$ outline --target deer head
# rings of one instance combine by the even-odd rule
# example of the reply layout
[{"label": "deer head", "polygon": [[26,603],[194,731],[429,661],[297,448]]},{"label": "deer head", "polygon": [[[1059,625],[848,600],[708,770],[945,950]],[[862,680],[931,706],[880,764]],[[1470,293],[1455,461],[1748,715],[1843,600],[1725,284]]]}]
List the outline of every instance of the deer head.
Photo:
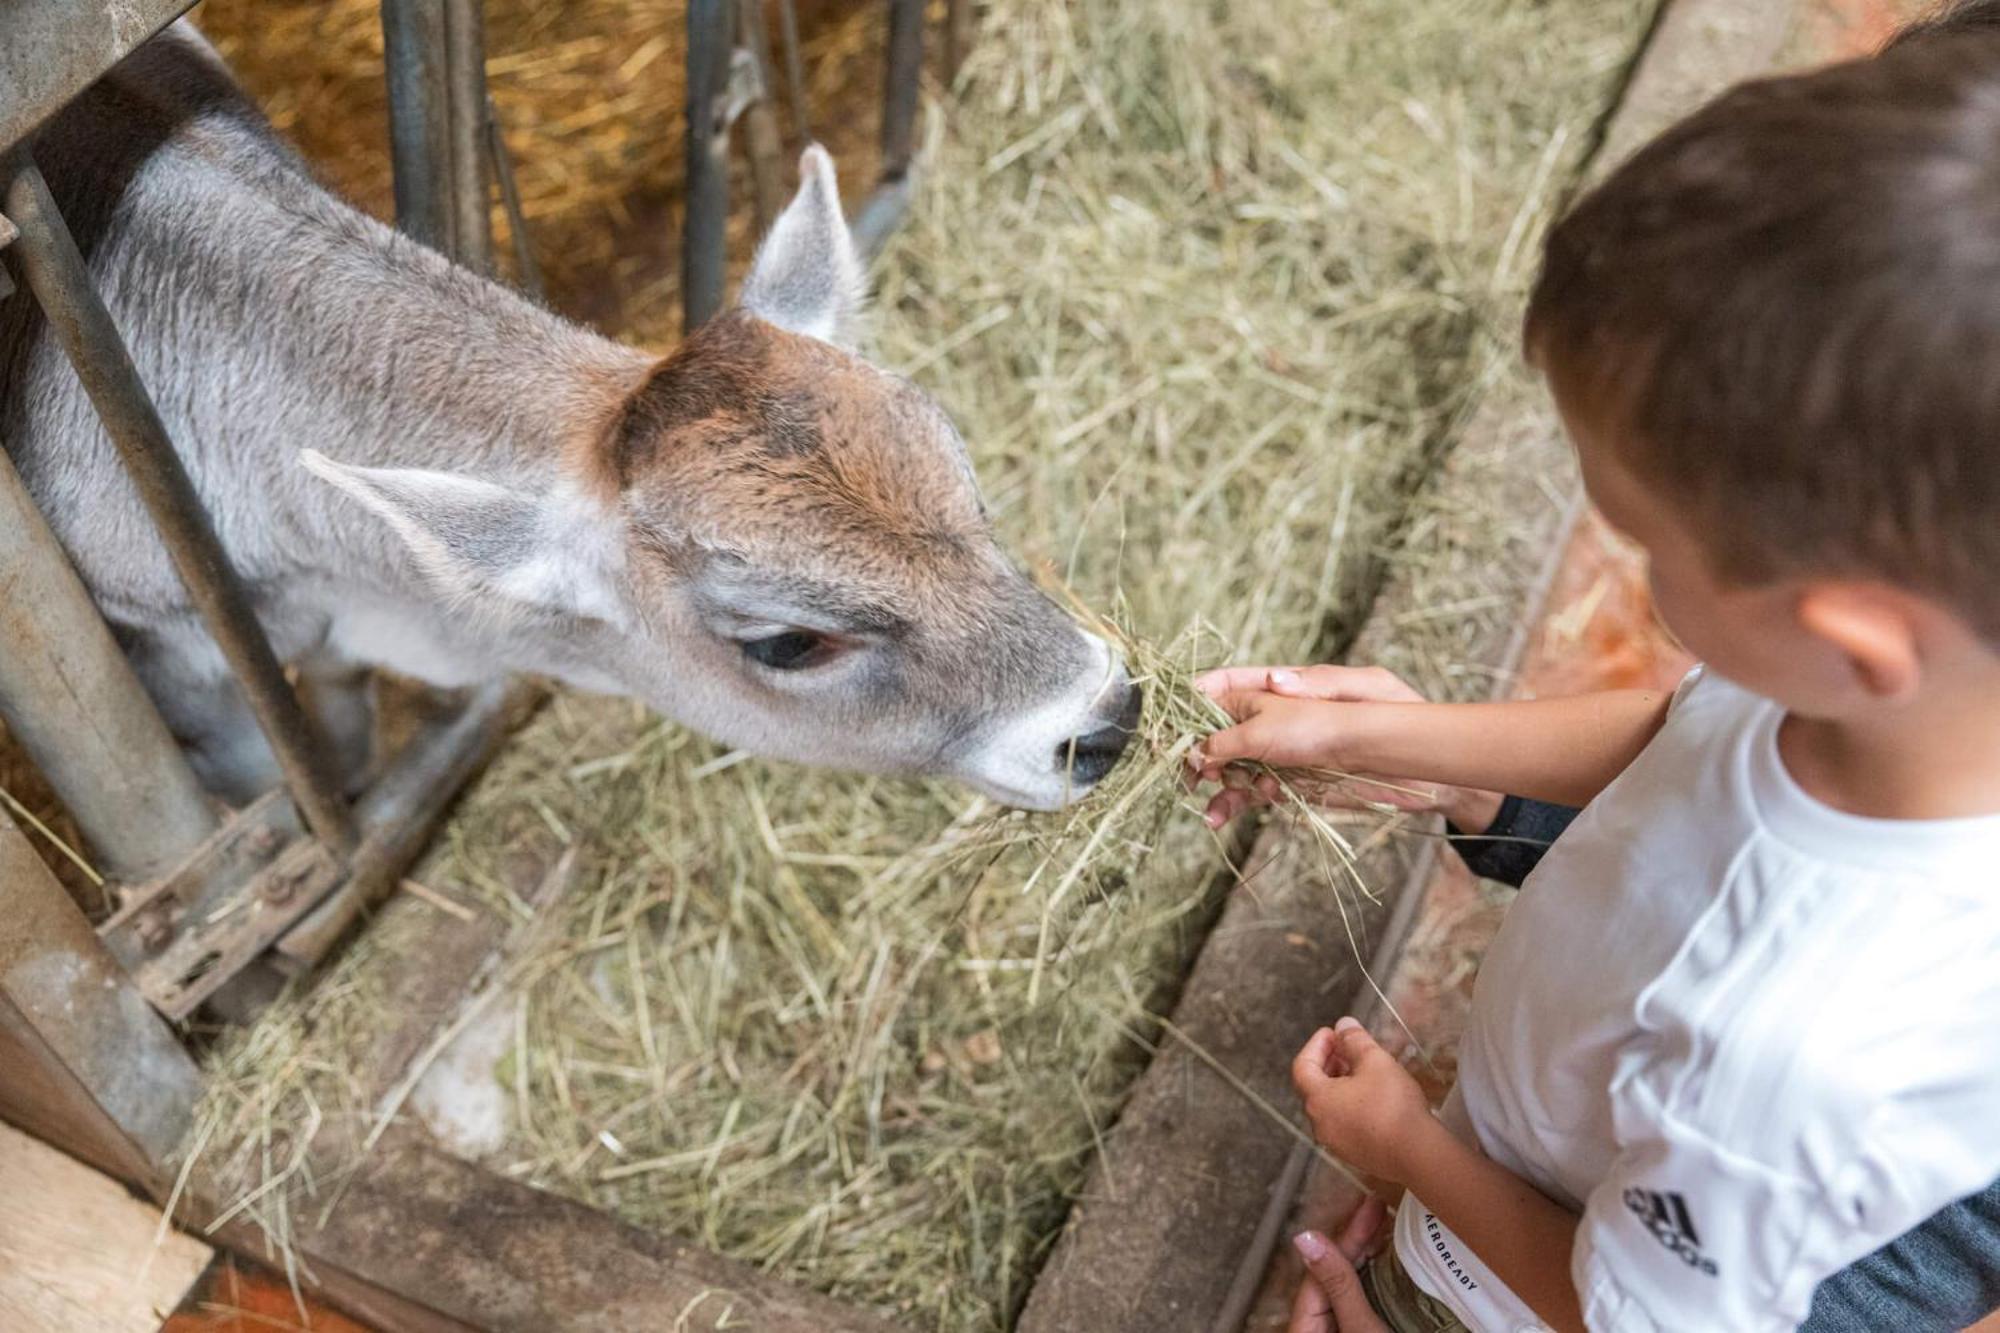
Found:
[{"label": "deer head", "polygon": [[994,539],[961,438],[940,406],[914,385],[859,358],[851,346],[864,295],[862,267],[842,214],[830,157],[815,147],[802,159],[802,188],[766,237],[735,307],[620,388],[550,477],[528,484],[421,469],[351,467],[311,454],[306,464],[375,512],[401,540],[448,612],[501,626],[509,666],[535,668],[584,687],[629,694],[722,742],[768,756],[848,769],[955,777],[1009,805],[1054,809],[1099,781],[1123,751],[1140,698],[1108,644],[1080,628],[1028,580]]}]

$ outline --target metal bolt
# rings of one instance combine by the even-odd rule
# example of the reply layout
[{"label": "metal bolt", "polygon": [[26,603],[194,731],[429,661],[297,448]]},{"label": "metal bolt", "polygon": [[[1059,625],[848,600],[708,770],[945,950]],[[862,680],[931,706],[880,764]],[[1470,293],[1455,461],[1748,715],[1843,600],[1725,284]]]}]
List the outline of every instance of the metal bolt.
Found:
[{"label": "metal bolt", "polygon": [[312,875],[315,866],[311,860],[301,859],[291,864],[276,865],[258,881],[257,894],[266,903],[276,906],[288,902]]},{"label": "metal bolt", "polygon": [[269,825],[259,825],[245,835],[243,845],[248,852],[260,859],[267,857],[276,851],[284,838],[280,830]]},{"label": "metal bolt", "polygon": [[142,948],[149,952],[157,952],[167,944],[173,933],[171,921],[164,906],[156,906],[141,913],[135,921],[135,929]]},{"label": "metal bolt", "polygon": [[297,887],[297,877],[292,873],[282,870],[275,870],[260,881],[258,888],[258,896],[265,902],[274,906],[282,904],[291,898]]}]

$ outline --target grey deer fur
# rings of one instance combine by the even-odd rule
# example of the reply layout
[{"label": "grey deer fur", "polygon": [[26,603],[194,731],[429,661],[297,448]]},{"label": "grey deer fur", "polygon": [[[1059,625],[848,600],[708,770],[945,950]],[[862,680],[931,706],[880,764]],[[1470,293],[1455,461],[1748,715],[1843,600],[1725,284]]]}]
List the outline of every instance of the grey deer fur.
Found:
[{"label": "grey deer fur", "polygon": [[[1088,787],[1116,759],[1138,699],[1114,653],[1042,597],[994,542],[956,431],[927,396],[848,351],[863,278],[824,153],[808,151],[801,190],[760,252],[741,304],[664,361],[591,333],[407,240],[329,194],[273,132],[194,28],[182,22],[138,52],[43,131],[36,154],[278,654],[300,668],[351,773],[363,771],[370,717],[360,673],[380,666],[449,688],[521,671],[635,698],[726,743],[775,757],[865,770],[952,775],[1010,804],[1049,809]],[[0,444],[6,448],[204,781],[237,801],[275,782],[275,766],[72,372],[25,294],[0,303]]]}]

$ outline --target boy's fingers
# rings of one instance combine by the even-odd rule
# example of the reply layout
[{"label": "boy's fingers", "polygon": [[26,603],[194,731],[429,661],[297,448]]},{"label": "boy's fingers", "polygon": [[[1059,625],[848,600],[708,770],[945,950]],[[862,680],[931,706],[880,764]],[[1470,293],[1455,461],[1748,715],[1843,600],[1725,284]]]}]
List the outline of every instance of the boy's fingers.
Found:
[{"label": "boy's fingers", "polygon": [[1261,738],[1261,729],[1253,727],[1248,719],[1255,716],[1251,714],[1234,726],[1214,732],[1200,743],[1191,754],[1191,759],[1198,759],[1206,777],[1211,774],[1218,776],[1221,768],[1232,762],[1259,757],[1265,747]]},{"label": "boy's fingers", "polygon": [[1358,1267],[1376,1252],[1387,1214],[1386,1205],[1376,1196],[1368,1194],[1347,1221],[1336,1242],[1340,1252]]},{"label": "boy's fingers", "polygon": [[1334,1026],[1330,1047],[1332,1054],[1350,1069],[1358,1069],[1362,1062],[1376,1055],[1389,1058],[1367,1029],[1352,1017],[1343,1017]]},{"label": "boy's fingers", "polygon": [[1422,702],[1422,696],[1394,673],[1379,667],[1356,667],[1328,664],[1284,672],[1286,680],[1273,679],[1264,687],[1270,692],[1290,697],[1330,701],[1375,702]]},{"label": "boy's fingers", "polygon": [[1296,1290],[1285,1333],[1338,1333],[1333,1317],[1331,1304],[1314,1276],[1309,1272],[1302,1277]]},{"label": "boy's fingers", "polygon": [[1332,1327],[1340,1333],[1387,1333],[1386,1326],[1369,1305],[1354,1266],[1323,1234],[1306,1230],[1294,1237],[1294,1245],[1304,1261],[1310,1275],[1325,1297],[1332,1314]]},{"label": "boy's fingers", "polygon": [[1302,1098],[1310,1101],[1329,1086],[1333,1080],[1346,1074],[1349,1068],[1335,1048],[1335,1034],[1332,1029],[1321,1028],[1312,1036],[1294,1059],[1291,1069],[1293,1081]]},{"label": "boy's fingers", "polygon": [[1213,697],[1229,694],[1273,689],[1273,679],[1296,679],[1299,667],[1237,666],[1216,669],[1203,673],[1195,678],[1194,685],[1198,690]]},{"label": "boy's fingers", "polygon": [[1219,793],[1209,801],[1204,813],[1204,821],[1212,830],[1221,828],[1256,803],[1251,792],[1237,790],[1226,790]]}]

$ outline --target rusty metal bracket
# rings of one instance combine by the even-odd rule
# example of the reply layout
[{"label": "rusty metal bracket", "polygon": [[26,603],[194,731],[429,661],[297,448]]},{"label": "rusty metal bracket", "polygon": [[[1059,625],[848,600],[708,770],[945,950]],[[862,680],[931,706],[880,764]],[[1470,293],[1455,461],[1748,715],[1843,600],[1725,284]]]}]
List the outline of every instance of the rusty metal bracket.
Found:
[{"label": "rusty metal bracket", "polygon": [[336,888],[344,877],[343,867],[325,846],[305,836],[294,808],[282,792],[273,791],[244,809],[201,845],[180,867],[156,882],[127,892],[119,911],[99,927],[99,937],[152,1005],[170,1019],[184,1019]]}]

